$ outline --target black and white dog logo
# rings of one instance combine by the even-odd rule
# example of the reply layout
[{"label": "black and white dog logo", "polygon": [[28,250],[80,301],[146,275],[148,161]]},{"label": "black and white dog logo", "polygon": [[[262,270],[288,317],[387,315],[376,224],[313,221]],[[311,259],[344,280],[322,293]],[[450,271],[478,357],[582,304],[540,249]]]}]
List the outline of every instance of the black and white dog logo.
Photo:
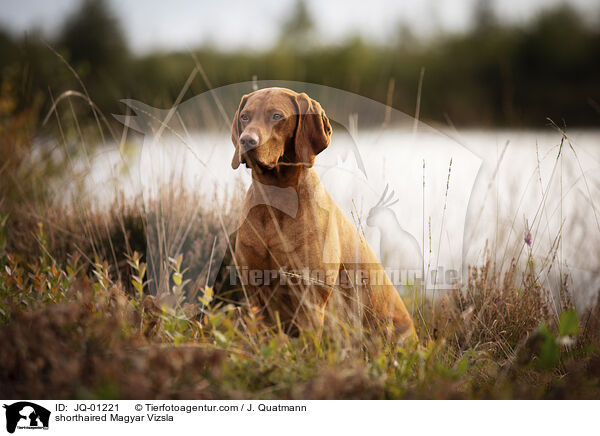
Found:
[{"label": "black and white dog logo", "polygon": [[43,407],[31,402],[22,401],[3,406],[6,410],[6,428],[9,433],[14,433],[16,429],[48,429],[50,416],[51,412]]}]

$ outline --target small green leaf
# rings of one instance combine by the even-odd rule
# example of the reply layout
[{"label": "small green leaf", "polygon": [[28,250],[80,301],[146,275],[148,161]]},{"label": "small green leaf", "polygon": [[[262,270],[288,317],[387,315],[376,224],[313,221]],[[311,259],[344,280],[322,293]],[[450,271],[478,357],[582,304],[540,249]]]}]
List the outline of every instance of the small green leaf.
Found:
[{"label": "small green leaf", "polygon": [[225,335],[219,331],[215,329],[213,329],[213,334],[216,340],[219,345],[226,345],[227,343],[227,339]]},{"label": "small green leaf", "polygon": [[205,286],[204,291],[204,297],[208,302],[212,301],[213,295],[214,295],[214,291],[212,287],[209,286]]},{"label": "small green leaf", "polygon": [[538,329],[537,334],[541,336],[543,340],[539,353],[539,359],[536,365],[541,369],[550,369],[555,368],[558,363],[560,355],[560,351],[554,334],[550,331],[546,325],[543,325]]},{"label": "small green leaf", "polygon": [[269,346],[263,346],[262,348],[261,346],[260,352],[263,358],[267,358],[271,355],[274,350]]},{"label": "small green leaf", "polygon": [[146,263],[142,263],[139,268],[138,272],[141,279],[145,276],[146,268]]},{"label": "small green leaf", "polygon": [[555,368],[557,364],[559,359],[559,348],[554,338],[546,338],[541,347],[540,352],[540,358],[539,362],[542,369],[550,369]]},{"label": "small green leaf", "polygon": [[578,317],[576,312],[573,308],[562,312],[560,316],[558,328],[560,336],[573,336],[578,334],[579,332]]},{"label": "small green leaf", "polygon": [[467,370],[469,366],[469,360],[467,356],[464,356],[455,366],[456,375],[458,376],[462,376]]},{"label": "small green leaf", "polygon": [[180,286],[182,282],[182,278],[181,274],[176,272],[172,276],[174,283],[178,286]]}]

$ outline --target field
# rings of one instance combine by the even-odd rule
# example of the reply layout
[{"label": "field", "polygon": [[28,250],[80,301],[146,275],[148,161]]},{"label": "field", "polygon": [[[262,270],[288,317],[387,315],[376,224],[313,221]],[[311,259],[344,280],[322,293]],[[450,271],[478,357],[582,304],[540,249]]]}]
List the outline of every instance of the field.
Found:
[{"label": "field", "polygon": [[[505,245],[489,240],[481,243],[479,261],[470,266],[466,280],[433,301],[416,287],[406,300],[417,325],[419,342],[401,345],[386,342],[377,332],[364,332],[354,320],[332,317],[321,336],[308,330],[293,338],[263,325],[259,308],[245,305],[242,290],[225,286],[222,272],[213,258],[214,235],[237,218],[236,209],[241,200],[241,191],[216,201],[205,193],[187,190],[174,180],[158,187],[154,198],[118,193],[108,204],[97,203],[71,183],[78,164],[110,130],[95,110],[89,111],[89,97],[81,93],[60,96],[60,111],[50,112],[54,127],[42,129],[42,117],[34,105],[22,109],[15,104],[14,87],[5,82],[1,93],[0,186],[0,339],[4,356],[0,363],[0,396],[4,398],[137,399],[249,399],[455,399],[496,398],[569,399],[600,398],[600,303],[595,296],[589,304],[575,308],[574,300],[582,293],[593,295],[596,289],[576,289],[561,267],[569,263],[559,252],[560,243],[552,242],[543,255],[536,251],[538,240],[519,233]],[[168,244],[181,241],[173,256],[147,260],[150,236],[158,232]],[[149,278],[156,271],[163,271],[162,293],[158,297]],[[219,272],[216,286],[206,286],[210,270]],[[560,278],[553,288],[546,286],[550,269]],[[443,217],[448,205],[440,203],[436,212]],[[119,153],[127,155],[126,142],[121,142]],[[565,133],[558,153],[568,145]],[[436,177],[450,180],[450,174],[442,173]],[[560,241],[562,222],[554,241]]]},{"label": "field", "polygon": [[[153,226],[143,200],[120,197],[104,208],[83,202],[59,204],[44,191],[53,180],[63,177],[57,159],[30,160],[33,141],[30,133],[39,121],[29,113],[8,114],[3,118],[2,153],[4,157],[0,228],[0,338],[4,356],[0,363],[0,395],[4,398],[77,398],[100,399],[123,398],[271,399],[526,398],[600,398],[600,303],[574,311],[573,292],[566,279],[553,299],[540,281],[540,267],[532,255],[501,270],[490,247],[482,262],[469,268],[469,279],[434,303],[416,292],[407,300],[416,322],[420,343],[401,346],[385,342],[378,334],[367,334],[347,319],[329,323],[321,339],[309,330],[294,339],[262,325],[258,309],[246,306],[233,290],[206,287],[207,265],[211,264],[212,237],[220,228],[222,220],[235,220],[235,208],[223,203],[220,215],[202,195],[166,186],[155,205],[170,205],[172,222],[192,222],[187,229],[189,245],[181,247],[181,256],[164,260],[168,271],[169,301],[152,295],[147,286],[146,235]],[[201,204],[190,221],[188,204]],[[226,201],[234,205],[240,198],[231,198]]]},{"label": "field", "polygon": [[[263,328],[255,309],[227,302],[227,298],[201,286],[203,281],[189,272],[201,267],[189,259],[202,259],[202,252],[170,260],[173,296],[182,296],[181,289],[201,291],[202,311],[182,300],[168,308],[147,293],[144,283],[145,262],[135,250],[145,223],[135,211],[116,204],[109,214],[86,214],[85,227],[71,210],[48,210],[42,218],[31,211],[14,211],[3,223],[4,246],[0,279],[0,334],[4,357],[0,364],[1,395],[5,398],[196,398],[200,399],[283,398],[301,399],[348,398],[599,398],[600,355],[599,351],[600,309],[598,305],[579,315],[573,309],[568,289],[563,289],[558,319],[536,277],[536,265],[530,263],[525,271],[514,269],[501,276],[490,261],[471,269],[469,281],[433,308],[427,301],[415,301],[420,344],[400,347],[341,322],[328,328],[320,342],[312,331],[295,338]],[[200,236],[214,224],[210,211],[204,212],[195,231]]]}]

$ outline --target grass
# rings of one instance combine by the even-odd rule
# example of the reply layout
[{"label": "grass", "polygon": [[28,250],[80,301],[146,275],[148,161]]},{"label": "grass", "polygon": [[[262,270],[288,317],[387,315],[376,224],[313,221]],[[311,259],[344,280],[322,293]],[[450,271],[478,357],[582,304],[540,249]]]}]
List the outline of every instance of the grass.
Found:
[{"label": "grass", "polygon": [[[369,334],[343,318],[329,324],[321,336],[308,330],[293,338],[262,324],[259,308],[247,306],[236,289],[227,289],[222,273],[214,288],[205,286],[209,268],[219,268],[212,256],[214,234],[221,232],[222,220],[235,220],[237,198],[227,200],[219,217],[202,196],[168,186],[151,202],[117,196],[113,204],[101,209],[76,201],[57,203],[47,189],[62,178],[74,151],[66,145],[77,142],[82,130],[63,128],[64,148],[50,149],[32,160],[37,117],[33,109],[16,112],[11,104],[2,104],[0,153],[7,158],[0,167],[0,338],[4,356],[0,361],[0,398],[185,399],[281,399],[548,398],[600,398],[600,301],[581,313],[575,312],[571,297],[576,290],[562,285],[553,299],[538,278],[541,266],[524,246],[505,251],[526,254],[503,265],[495,262],[502,254],[488,249],[480,265],[471,266],[467,281],[452,291],[436,297],[435,303],[422,297],[412,300],[420,343],[401,346],[386,341],[384,335]],[[169,242],[162,256],[147,259],[149,234]],[[170,301],[157,298],[150,278],[157,270],[163,272],[162,291]],[[10,103],[10,93],[1,95],[4,103]]]},{"label": "grass", "polygon": [[[375,335],[369,336],[342,321],[326,330],[321,340],[309,330],[294,339],[262,325],[258,309],[231,300],[218,289],[204,288],[197,276],[210,255],[210,246],[188,250],[179,258],[170,260],[170,293],[181,297],[167,306],[148,292],[146,263],[134,236],[148,226],[146,220],[135,207],[87,215],[85,227],[79,225],[76,211],[47,212],[43,222],[13,227],[5,219],[3,231],[8,237],[0,258],[0,338],[5,356],[0,363],[0,395],[4,398],[30,397],[41,398],[399,398],[598,398],[600,394],[600,304],[578,317],[567,294],[563,295],[559,316],[536,277],[533,260],[522,272],[515,263],[507,273],[496,271],[491,260],[470,269],[469,279],[461,288],[438,299],[435,314],[430,302],[421,303],[419,323],[420,345],[401,347]],[[200,211],[191,232],[201,239],[215,225],[216,217],[209,211]],[[112,240],[112,249],[104,252],[91,247],[108,247],[108,242],[88,243],[90,235],[99,235],[104,229]],[[200,296],[202,305],[190,300],[192,294]],[[116,252],[116,264],[110,257]]]}]

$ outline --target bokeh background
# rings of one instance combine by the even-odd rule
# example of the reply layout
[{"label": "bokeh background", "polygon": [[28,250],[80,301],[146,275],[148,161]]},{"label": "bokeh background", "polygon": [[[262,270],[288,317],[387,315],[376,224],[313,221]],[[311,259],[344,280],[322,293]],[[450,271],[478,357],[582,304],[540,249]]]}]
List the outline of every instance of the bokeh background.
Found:
[{"label": "bokeh background", "polygon": [[[294,80],[328,85],[392,104],[395,108],[414,115],[420,73],[424,71],[420,115],[424,121],[461,126],[544,127],[547,117],[570,126],[598,126],[600,114],[600,3],[594,0],[548,1],[481,0],[397,2],[379,0],[366,3],[322,2],[313,0],[196,2],[180,0],[167,5],[161,1],[121,2],[109,0],[3,1],[0,14],[0,69],[4,86],[16,89],[17,106],[50,108],[52,96],[77,87],[76,79],[50,47],[54,49],[75,69],[87,87],[91,98],[103,111],[120,112],[119,99],[132,98],[166,108],[173,103],[194,66],[191,53],[196,55],[212,87],[254,79]],[[207,82],[195,80],[186,98],[206,90]]]}]

